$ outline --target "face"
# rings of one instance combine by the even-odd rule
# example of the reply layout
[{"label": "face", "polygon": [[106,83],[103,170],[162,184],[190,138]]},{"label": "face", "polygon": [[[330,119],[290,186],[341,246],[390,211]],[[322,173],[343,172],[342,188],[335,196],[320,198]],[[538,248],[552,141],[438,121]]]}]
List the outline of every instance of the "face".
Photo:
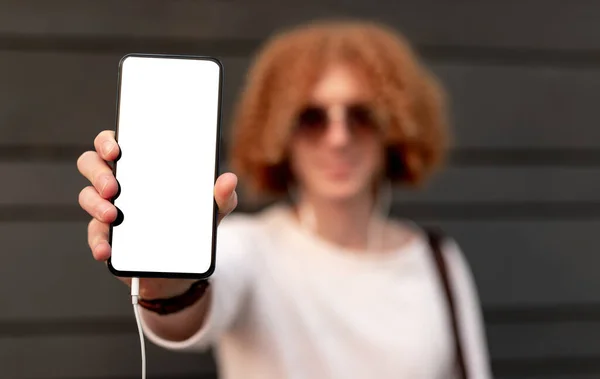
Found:
[{"label": "face", "polygon": [[291,163],[292,169],[301,190],[308,192],[310,196],[336,201],[352,199],[369,193],[375,177],[382,167],[382,147],[379,130],[368,104],[369,90],[359,75],[348,66],[337,65],[324,72],[314,89],[309,104],[300,113],[297,120],[297,125],[290,143]]}]

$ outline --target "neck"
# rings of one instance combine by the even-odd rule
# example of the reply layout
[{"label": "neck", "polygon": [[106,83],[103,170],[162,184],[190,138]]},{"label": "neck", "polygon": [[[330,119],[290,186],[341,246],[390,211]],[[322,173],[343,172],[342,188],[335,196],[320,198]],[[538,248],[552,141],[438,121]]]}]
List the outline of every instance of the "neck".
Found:
[{"label": "neck", "polygon": [[332,243],[345,248],[356,250],[365,250],[369,248],[369,236],[373,221],[374,198],[369,192],[351,199],[336,201],[328,200],[306,195],[301,198],[297,205],[300,219],[304,226],[324,239]]}]

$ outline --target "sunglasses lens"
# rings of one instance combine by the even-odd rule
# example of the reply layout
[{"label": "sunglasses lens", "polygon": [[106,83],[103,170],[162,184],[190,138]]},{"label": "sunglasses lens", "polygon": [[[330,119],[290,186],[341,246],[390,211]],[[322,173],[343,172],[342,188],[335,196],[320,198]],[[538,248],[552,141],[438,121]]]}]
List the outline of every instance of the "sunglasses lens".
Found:
[{"label": "sunglasses lens", "polygon": [[[345,121],[350,132],[358,136],[373,132],[376,128],[377,124],[373,113],[370,107],[360,104],[347,106],[345,109],[346,114]],[[300,114],[298,120],[298,130],[308,136],[315,137],[320,137],[327,129],[329,125],[329,116],[325,108],[315,106],[311,106],[303,110]]]},{"label": "sunglasses lens", "polygon": [[362,105],[353,105],[348,108],[347,113],[347,120],[349,127],[353,130],[357,132],[364,131],[369,131],[375,128],[376,124],[373,114],[369,107]]},{"label": "sunglasses lens", "polygon": [[299,120],[299,126],[302,131],[310,132],[314,132],[318,133],[324,131],[327,126],[328,118],[325,110],[321,108],[317,107],[309,107],[300,113]]}]

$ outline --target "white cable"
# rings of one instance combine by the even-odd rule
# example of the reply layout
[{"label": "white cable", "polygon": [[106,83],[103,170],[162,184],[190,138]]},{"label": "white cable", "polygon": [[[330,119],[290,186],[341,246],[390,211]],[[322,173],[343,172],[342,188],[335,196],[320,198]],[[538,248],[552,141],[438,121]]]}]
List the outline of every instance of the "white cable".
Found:
[{"label": "white cable", "polygon": [[[385,248],[385,227],[381,226],[378,231],[375,227],[377,223],[376,220],[378,216],[386,220],[389,216],[391,208],[393,197],[392,187],[390,181],[386,180],[381,184],[381,188],[376,199],[374,210],[371,216],[371,221],[368,228],[368,239],[367,243],[369,251],[375,251],[378,249],[372,245],[377,241],[378,241],[380,245],[379,248],[382,252]],[[380,238],[375,238],[374,234],[378,232]]]},{"label": "white cable", "polygon": [[141,322],[141,317],[139,309],[138,301],[139,297],[139,278],[132,278],[131,287],[131,294],[133,307],[137,325],[139,334],[141,350],[142,370],[142,379],[146,379],[146,362],[145,343],[142,325]]},{"label": "white cable", "polygon": [[[388,218],[391,210],[393,195],[391,184],[389,181],[385,181],[376,198],[374,208],[371,214],[367,228],[367,239],[366,244],[368,252],[373,252],[378,250],[374,246],[375,242],[379,242],[379,247],[382,251],[385,246],[384,242],[385,234],[385,227],[375,228],[377,225],[377,217],[383,217],[384,220]],[[317,221],[314,210],[309,203],[296,203],[301,205],[298,208],[298,215],[301,226],[312,232],[316,231]],[[378,239],[376,234],[378,232]]]}]

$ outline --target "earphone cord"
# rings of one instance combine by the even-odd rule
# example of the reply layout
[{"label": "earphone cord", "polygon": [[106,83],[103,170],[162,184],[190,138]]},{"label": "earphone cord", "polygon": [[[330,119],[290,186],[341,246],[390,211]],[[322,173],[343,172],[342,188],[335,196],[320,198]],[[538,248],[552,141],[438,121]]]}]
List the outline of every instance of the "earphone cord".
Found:
[{"label": "earphone cord", "polygon": [[139,334],[141,350],[142,370],[142,379],[146,379],[146,360],[145,343],[139,308],[138,300],[139,298],[139,278],[132,278],[131,287],[131,295],[133,307]]},{"label": "earphone cord", "polygon": [[[377,216],[381,217],[384,219],[388,218],[391,210],[392,200],[393,195],[391,185],[388,180],[382,184],[382,189],[380,190],[375,203],[374,210],[371,216],[371,221],[368,228],[368,239],[367,241],[368,251],[376,251],[377,247],[373,246],[374,242],[379,241],[379,250],[384,250],[385,228],[380,226],[379,230],[375,229]],[[378,238],[374,238],[374,236],[378,231]]]},{"label": "earphone cord", "polygon": [[[378,231],[376,227],[375,229],[377,216],[385,218],[389,217],[391,209],[393,195],[391,185],[388,181],[382,184],[382,189],[376,199],[373,212],[370,217],[370,221],[368,225],[367,236],[367,251],[374,251],[378,249],[374,245],[375,241],[378,241],[380,245],[379,248],[383,250],[384,246],[384,229],[382,226]],[[314,211],[309,207],[304,206],[298,209],[301,226],[309,230],[314,231],[316,221]],[[379,235],[377,239],[377,231]]]}]

